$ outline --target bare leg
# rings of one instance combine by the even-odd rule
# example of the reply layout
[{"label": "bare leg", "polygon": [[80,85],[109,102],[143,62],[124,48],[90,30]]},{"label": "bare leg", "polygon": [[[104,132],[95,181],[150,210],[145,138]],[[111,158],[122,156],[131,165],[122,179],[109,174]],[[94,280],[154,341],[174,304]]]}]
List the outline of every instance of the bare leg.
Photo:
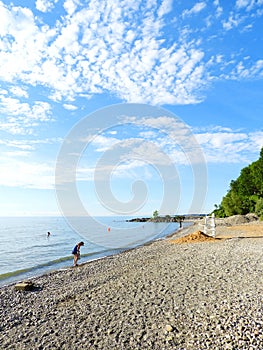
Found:
[{"label": "bare leg", "polygon": [[78,256],[78,254],[74,254],[74,266],[77,266]]}]

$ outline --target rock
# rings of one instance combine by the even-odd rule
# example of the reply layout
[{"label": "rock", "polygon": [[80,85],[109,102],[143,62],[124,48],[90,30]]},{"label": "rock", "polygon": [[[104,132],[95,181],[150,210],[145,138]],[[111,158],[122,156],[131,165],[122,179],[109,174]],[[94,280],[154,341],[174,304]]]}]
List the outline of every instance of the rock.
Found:
[{"label": "rock", "polygon": [[[1,349],[105,349],[160,349],[164,350],[179,349],[263,349],[262,312],[262,278],[263,242],[261,238],[245,239],[226,240],[218,244],[204,244],[183,246],[170,244],[167,240],[160,240],[139,248],[128,251],[110,258],[100,259],[87,264],[80,269],[59,271],[31,279],[36,286],[44,286],[33,292],[16,292],[13,284],[0,289],[0,315]],[[184,234],[197,231],[196,226],[186,230]]]},{"label": "rock", "polygon": [[34,284],[31,282],[23,282],[16,284],[15,287],[16,290],[29,291],[34,289]]},{"label": "rock", "polygon": [[168,324],[165,326],[165,330],[168,332],[172,332],[174,328],[172,328],[174,327]]}]

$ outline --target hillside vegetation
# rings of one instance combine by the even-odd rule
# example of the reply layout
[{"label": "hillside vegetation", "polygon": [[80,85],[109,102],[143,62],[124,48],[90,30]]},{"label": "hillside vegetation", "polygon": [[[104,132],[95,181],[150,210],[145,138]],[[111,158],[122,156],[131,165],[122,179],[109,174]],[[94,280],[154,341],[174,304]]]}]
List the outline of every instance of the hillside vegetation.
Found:
[{"label": "hillside vegetation", "polygon": [[232,180],[230,184],[230,188],[226,195],[224,196],[220,205],[215,207],[217,208],[214,211],[215,216],[219,217],[223,217],[240,214],[244,215],[248,213],[256,213],[263,221],[263,147],[261,150],[259,159],[248,166],[242,169],[240,175],[236,180]]}]

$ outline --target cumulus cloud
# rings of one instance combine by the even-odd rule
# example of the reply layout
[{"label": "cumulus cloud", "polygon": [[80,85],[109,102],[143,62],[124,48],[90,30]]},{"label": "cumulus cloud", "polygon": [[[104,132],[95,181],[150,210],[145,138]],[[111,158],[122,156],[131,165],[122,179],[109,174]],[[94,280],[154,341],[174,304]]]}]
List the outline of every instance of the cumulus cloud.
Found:
[{"label": "cumulus cloud", "polygon": [[242,19],[241,19],[236,15],[231,14],[227,20],[222,22],[223,28],[228,31],[229,30],[234,29],[232,28],[238,27],[238,26],[240,23]]},{"label": "cumulus cloud", "polygon": [[[24,84],[24,92],[16,90],[17,96],[28,98],[26,87],[45,87],[47,96],[53,101],[63,102],[65,108],[72,108],[75,99],[79,96],[91,97],[95,94],[108,92],[127,102],[142,102],[160,105],[165,104],[189,104],[201,102],[205,97],[205,91],[209,88],[214,75],[220,73],[220,78],[226,78],[224,69],[231,60],[224,55],[221,61],[215,59],[219,52],[210,53],[204,48],[196,30],[190,28],[189,24],[192,16],[202,16],[203,11],[211,11],[215,16],[206,17],[200,21],[200,33],[210,29],[209,36],[216,38],[219,34],[215,18],[220,17],[223,28],[227,31],[239,27],[248,28],[252,25],[248,16],[241,15],[240,10],[251,8],[252,2],[238,0],[231,10],[223,13],[218,0],[210,4],[204,1],[197,2],[192,8],[179,11],[173,0],[132,2],[97,0],[86,2],[79,0],[65,0],[62,5],[65,11],[64,15],[56,18],[53,24],[38,16],[30,9],[25,6],[6,5],[0,0],[0,50],[0,78],[3,82],[12,84],[18,81]],[[39,0],[35,2],[37,10],[44,12],[52,11],[58,6],[58,1]],[[258,62],[251,58],[250,63],[252,68],[248,69],[248,63],[244,64],[244,69],[240,69],[240,78],[247,79],[250,74],[254,77]],[[253,5],[259,10],[262,5],[258,2]],[[236,60],[232,51],[231,58],[235,64]],[[182,25],[178,20],[178,16],[184,20]],[[242,48],[237,47],[238,55]],[[169,15],[169,22],[165,21]]]},{"label": "cumulus cloud", "polygon": [[26,89],[24,89],[18,86],[14,86],[10,88],[10,92],[14,95],[18,97],[22,97],[27,98],[29,97],[29,95]]},{"label": "cumulus cloud", "polygon": [[21,102],[20,99],[3,96],[0,95],[0,111],[5,117],[2,118],[0,122],[0,130],[6,131],[12,134],[32,134],[34,128],[42,122],[52,121],[51,112],[51,107],[49,103],[41,101],[36,101],[31,104],[25,102]]},{"label": "cumulus cloud", "polygon": [[36,0],[35,5],[37,10],[46,13],[44,12],[48,12],[52,10],[54,6],[54,4],[58,2],[58,0]]},{"label": "cumulus cloud", "polygon": [[[85,94],[90,95],[108,91],[117,95],[120,99],[131,102],[145,102],[158,104],[167,103],[193,103],[202,99],[201,93],[206,78],[204,55],[201,49],[193,42],[167,46],[162,36],[162,29],[166,22],[162,18],[171,11],[172,1],[165,0],[158,5],[154,2],[148,2],[146,7],[138,11],[138,5],[119,1],[110,4],[104,1],[94,1],[83,8],[79,6],[79,1],[64,1],[64,6],[68,14],[62,21],[58,20],[53,28],[38,22],[31,9],[20,7],[8,7],[0,3],[2,13],[5,20],[1,27],[3,54],[0,58],[0,76],[3,81],[11,82],[17,78],[33,86],[37,84],[50,88],[49,97],[55,101],[65,99],[72,102],[78,94]],[[44,11],[50,9],[51,1],[39,1],[36,5]]]},{"label": "cumulus cloud", "polygon": [[245,58],[244,60],[239,62],[235,62],[234,68],[233,68],[229,74],[225,76],[225,78],[233,80],[248,79],[259,79],[263,77],[263,60],[258,60],[251,65],[250,63],[249,66],[246,62]]},{"label": "cumulus cloud", "polygon": [[63,6],[66,11],[69,15],[72,15],[75,11],[80,2],[78,1],[80,0],[65,0]]}]

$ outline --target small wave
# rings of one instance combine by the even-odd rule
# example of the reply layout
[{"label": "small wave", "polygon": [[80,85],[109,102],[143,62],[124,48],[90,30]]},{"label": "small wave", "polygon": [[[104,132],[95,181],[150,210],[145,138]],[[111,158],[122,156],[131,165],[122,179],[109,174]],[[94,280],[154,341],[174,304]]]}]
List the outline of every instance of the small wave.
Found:
[{"label": "small wave", "polygon": [[40,269],[42,269],[49,266],[55,265],[59,263],[64,262],[73,258],[68,256],[66,257],[64,257],[57,259],[44,263],[31,267],[17,270],[1,274],[0,275],[0,281],[6,279],[20,275]]},{"label": "small wave", "polygon": [[[70,255],[62,257],[57,258],[53,260],[42,262],[33,266],[30,266],[22,269],[18,269],[13,271],[7,272],[0,274],[0,287],[5,285],[25,279],[39,276],[49,271],[56,270],[63,268],[67,268],[72,265],[73,257],[71,253]],[[96,249],[90,251],[87,253],[81,253],[81,262],[86,262],[100,259],[107,256],[111,256],[136,247],[145,244],[150,243],[145,238],[141,240],[135,239],[129,246],[109,249],[97,246],[96,248],[93,245],[92,249]],[[164,235],[162,231],[162,234],[157,234],[154,238],[154,240],[161,239]]]},{"label": "small wave", "polygon": [[[50,267],[55,269],[56,268],[60,265],[64,265],[67,261],[71,261],[73,259],[72,255],[68,256],[62,257],[43,263],[30,267],[13,271],[1,274],[0,275],[0,281],[9,280],[15,280],[15,277],[19,277],[19,276],[23,277],[33,276],[39,274],[36,272],[42,272],[46,270]],[[106,250],[102,251],[95,251],[84,254],[81,254],[82,259],[88,258],[87,260],[93,260],[89,258],[93,256],[95,261],[99,255],[100,257],[102,253],[104,255],[102,256],[107,256],[109,252]]]},{"label": "small wave", "polygon": [[5,273],[0,275],[0,281],[6,279],[10,278],[11,277],[17,276],[17,275],[25,273],[31,270],[31,268],[24,268],[26,269],[22,269],[10,272]]}]

